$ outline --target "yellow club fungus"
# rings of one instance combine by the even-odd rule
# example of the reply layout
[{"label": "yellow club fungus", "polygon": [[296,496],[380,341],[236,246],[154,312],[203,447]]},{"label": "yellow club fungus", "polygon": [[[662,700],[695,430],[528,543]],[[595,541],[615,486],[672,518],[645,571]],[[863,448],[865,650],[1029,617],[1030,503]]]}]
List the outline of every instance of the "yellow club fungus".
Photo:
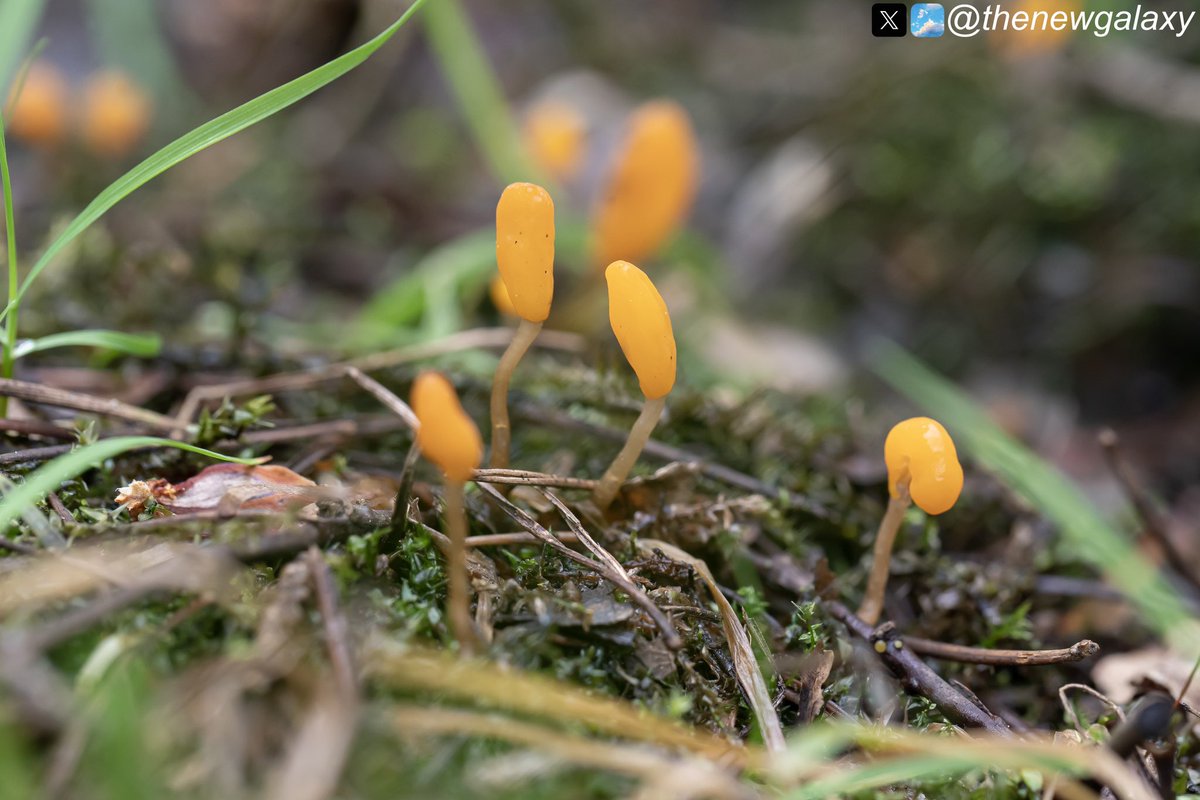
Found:
[{"label": "yellow club fungus", "polygon": [[676,376],[676,348],[668,308],[653,283],[642,270],[625,261],[616,261],[609,265],[605,273],[608,286],[610,322],[618,343],[636,374],[646,399],[641,413],[635,423],[623,448],[599,482],[592,496],[596,504],[602,510],[610,505],[647,442],[665,407],[665,398],[673,387]]},{"label": "yellow club fungus", "polygon": [[544,102],[533,107],[526,117],[523,134],[526,145],[536,164],[548,174],[559,180],[568,180],[576,174],[581,164],[586,142],[586,129],[583,118],[578,111],[566,104],[554,102]]},{"label": "yellow club fungus", "polygon": [[30,144],[49,149],[59,144],[65,136],[68,122],[68,90],[67,83],[58,69],[47,62],[37,61],[29,67],[23,85],[13,88],[20,91],[9,99],[9,110],[6,118],[7,128],[12,135]]},{"label": "yellow club fungus", "polygon": [[508,465],[511,435],[507,403],[508,389],[514,370],[539,333],[550,311],[554,285],[553,275],[555,244],[554,204],[548,192],[542,187],[529,183],[513,183],[503,191],[496,208],[496,253],[499,270],[514,312],[521,320],[496,370],[491,399],[492,436],[490,466],[502,469]]},{"label": "yellow club fungus", "polygon": [[464,484],[470,480],[482,461],[483,445],[479,430],[463,409],[454,388],[444,376],[435,372],[425,372],[418,376],[412,387],[411,406],[420,424],[417,434],[417,443],[423,455],[436,465],[444,474],[444,488],[446,532],[449,542],[447,553],[447,578],[448,588],[447,617],[454,635],[464,653],[473,652],[476,638],[470,615],[468,575],[466,564],[466,544],[467,524],[465,511]]},{"label": "yellow club fungus", "polygon": [[654,101],[643,105],[631,115],[626,137],[593,215],[594,255],[598,266],[619,258],[639,261],[652,256],[677,229],[690,210],[696,190],[699,166],[698,148],[688,115],[678,104],[668,101]]},{"label": "yellow club fungus", "polygon": [[94,154],[105,158],[118,159],[128,154],[145,135],[150,125],[152,108],[150,98],[141,88],[122,73],[115,71],[103,71],[92,76],[85,85],[82,103],[82,132],[84,143]]},{"label": "yellow club fungus", "polygon": [[865,595],[857,615],[869,624],[876,624],[882,612],[892,549],[904,515],[912,501],[928,514],[937,515],[946,512],[955,504],[962,490],[964,476],[953,441],[943,426],[934,420],[924,416],[903,420],[892,428],[885,442],[885,460],[888,472],[889,502],[875,541],[872,565]]}]

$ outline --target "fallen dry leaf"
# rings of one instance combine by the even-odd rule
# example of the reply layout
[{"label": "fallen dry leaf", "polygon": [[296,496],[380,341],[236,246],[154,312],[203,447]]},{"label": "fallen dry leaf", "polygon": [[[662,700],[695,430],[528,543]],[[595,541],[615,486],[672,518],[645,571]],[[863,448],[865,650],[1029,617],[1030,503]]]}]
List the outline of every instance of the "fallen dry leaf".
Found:
[{"label": "fallen dry leaf", "polygon": [[217,510],[232,513],[240,509],[253,509],[273,511],[294,510],[310,504],[321,495],[314,482],[285,467],[276,465],[246,466],[234,464],[216,464],[208,467],[190,479],[176,486],[177,499],[166,506],[176,513],[192,513],[208,510]]},{"label": "fallen dry leaf", "polygon": [[[1138,650],[1106,656],[1097,662],[1093,670],[1093,679],[1097,687],[1117,703],[1126,703],[1133,699],[1137,687],[1144,679],[1148,679],[1177,695],[1186,681],[1195,663],[1165,647],[1153,646]],[[1184,700],[1193,707],[1200,705],[1200,681],[1193,681]]]}]

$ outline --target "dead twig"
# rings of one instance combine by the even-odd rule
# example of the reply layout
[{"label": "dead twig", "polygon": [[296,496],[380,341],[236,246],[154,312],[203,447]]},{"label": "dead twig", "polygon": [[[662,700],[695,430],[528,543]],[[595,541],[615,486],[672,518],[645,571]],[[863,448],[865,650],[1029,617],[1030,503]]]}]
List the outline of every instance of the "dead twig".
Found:
[{"label": "dead twig", "polygon": [[480,469],[475,471],[473,480],[499,485],[526,485],[530,486],[590,490],[594,489],[598,481],[592,479],[553,475],[533,471],[509,469]]},{"label": "dead twig", "polygon": [[896,632],[893,623],[887,622],[874,628],[859,618],[839,601],[823,600],[822,607],[858,637],[870,643],[881,659],[908,689],[932,701],[955,723],[968,727],[980,728],[994,734],[1010,736],[1012,732],[1003,721],[981,705],[969,699],[942,678],[920,659]]},{"label": "dead twig", "polygon": [[495,501],[506,514],[526,530],[567,558],[597,573],[623,590],[651,619],[662,633],[665,644],[672,650],[681,649],[684,643],[668,616],[660,609],[641,587],[629,579],[623,568],[618,572],[607,564],[585,556],[573,550],[552,534],[525,511],[512,503],[498,491],[486,483],[479,483],[479,487]]},{"label": "dead twig", "polygon": [[172,418],[110,398],[104,398],[13,379],[0,378],[0,395],[17,398],[29,402],[82,411],[125,420],[159,432],[170,431],[176,427],[176,422]]},{"label": "dead twig", "polygon": [[[496,546],[503,546],[538,543],[544,541],[534,535],[526,532],[509,532],[511,533],[489,534],[470,536],[465,540],[467,547],[478,548]],[[563,542],[576,542],[579,538],[573,533],[569,532],[553,533]]]},{"label": "dead twig", "polygon": [[397,395],[374,379],[368,376],[355,366],[346,366],[343,373],[353,380],[395,414],[414,432],[420,427],[419,421],[410,406],[401,399]]},{"label": "dead twig", "polygon": [[980,648],[947,643],[904,635],[903,640],[907,646],[917,653],[943,660],[975,664],[1029,666],[1048,665],[1080,661],[1095,655],[1100,652],[1100,645],[1090,640],[1082,640],[1067,648],[1036,650],[1017,650]]}]

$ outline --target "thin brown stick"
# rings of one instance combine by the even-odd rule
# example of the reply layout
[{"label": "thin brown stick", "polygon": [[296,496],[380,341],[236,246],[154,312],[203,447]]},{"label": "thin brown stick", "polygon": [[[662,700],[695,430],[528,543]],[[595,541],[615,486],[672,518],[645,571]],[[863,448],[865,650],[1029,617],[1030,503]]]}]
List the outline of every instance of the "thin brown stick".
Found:
[{"label": "thin brown stick", "polygon": [[56,492],[50,492],[47,497],[49,504],[62,522],[69,525],[74,524],[76,521],[73,516],[63,503]]},{"label": "thin brown stick", "polygon": [[416,431],[420,424],[417,417],[408,404],[391,391],[374,379],[368,376],[355,366],[347,366],[344,373],[376,398],[386,407],[402,419],[411,430]]},{"label": "thin brown stick", "polygon": [[176,427],[176,422],[172,418],[110,398],[105,398],[12,379],[0,378],[0,395],[17,398],[29,402],[87,412],[125,420],[159,432],[169,431]]},{"label": "thin brown stick", "polygon": [[73,445],[54,445],[50,446],[13,451],[0,454],[0,465],[6,465],[28,463],[46,461],[69,452],[73,449]]},{"label": "thin brown stick", "polygon": [[76,432],[70,428],[39,420],[32,420],[5,418],[0,420],[0,429],[5,432],[63,440],[75,440]]},{"label": "thin brown stick", "polygon": [[[543,488],[540,492],[553,504],[581,543],[591,552],[593,556],[630,585],[636,586],[640,594],[645,592],[636,583],[620,562],[591,536],[576,515],[556,495]],[[680,649],[683,644],[682,639],[675,630],[673,624],[670,624],[670,634],[665,636],[666,644],[672,649]]]},{"label": "thin brown stick", "polygon": [[475,471],[473,479],[478,482],[484,482],[500,485],[526,485],[530,486],[592,490],[598,482],[592,479],[553,475],[531,471],[508,469],[481,469]]},{"label": "thin brown stick", "polygon": [[881,659],[900,680],[907,689],[927,698],[940,708],[951,721],[969,727],[981,728],[995,734],[1011,736],[1011,731],[1002,720],[980,705],[965,696],[942,678],[907,647],[890,622],[876,627],[869,625],[838,601],[825,599],[820,605],[857,636],[870,644]]},{"label": "thin brown stick", "polygon": [[332,573],[320,550],[313,545],[306,554],[316,602],[324,623],[326,644],[342,704],[356,704],[359,697],[359,683],[351,652],[346,621],[338,608],[337,590]]},{"label": "thin brown stick", "polygon": [[[476,535],[467,537],[465,541],[467,548],[478,548],[496,546],[503,546],[538,543],[543,541],[536,536],[526,532],[512,532],[508,533]],[[563,532],[555,535],[562,541],[567,542],[579,541],[574,533]]]},{"label": "thin brown stick", "polygon": [[611,569],[605,564],[583,555],[568,547],[522,509],[512,503],[497,490],[488,484],[478,484],[481,490],[492,498],[508,516],[540,540],[567,558],[599,574],[622,589],[636,603],[643,609],[659,629],[669,647],[679,649],[684,643],[668,617],[637,584]]},{"label": "thin brown stick", "polygon": [[1017,650],[980,648],[947,643],[911,636],[903,636],[904,643],[917,653],[943,660],[966,663],[994,665],[1031,666],[1050,665],[1084,660],[1099,653],[1100,647],[1095,641],[1082,640],[1067,648],[1035,650]]}]

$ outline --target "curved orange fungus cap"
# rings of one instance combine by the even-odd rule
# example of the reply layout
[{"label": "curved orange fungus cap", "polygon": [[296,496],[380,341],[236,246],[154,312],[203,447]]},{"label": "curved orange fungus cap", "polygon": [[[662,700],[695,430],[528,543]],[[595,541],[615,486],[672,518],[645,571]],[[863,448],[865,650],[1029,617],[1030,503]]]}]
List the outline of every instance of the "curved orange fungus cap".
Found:
[{"label": "curved orange fungus cap", "polygon": [[576,174],[582,161],[586,139],[585,124],[579,112],[564,103],[546,102],[533,107],[526,118],[523,132],[527,147],[538,165],[548,173],[558,179],[568,179]]},{"label": "curved orange fungus cap", "polygon": [[483,445],[479,429],[464,410],[453,387],[444,376],[436,372],[424,372],[418,376],[412,387],[411,404],[420,424],[417,436],[417,442],[422,454],[440,468],[448,479],[461,482],[469,480],[482,461]]},{"label": "curved orange fungus cap", "polygon": [[934,515],[944,513],[954,505],[962,490],[964,478],[953,441],[943,426],[932,418],[916,417],[900,422],[889,432],[885,444],[885,457],[889,480],[889,491],[893,497],[898,496],[898,484],[907,480],[909,493],[914,503],[927,513]]},{"label": "curved orange fungus cap", "polygon": [[10,99],[11,108],[6,123],[12,135],[29,143],[47,147],[51,147],[63,140],[66,131],[68,111],[68,86],[60,71],[50,64],[38,61],[30,66],[19,94]]},{"label": "curved orange fungus cap", "polygon": [[637,375],[641,389],[648,399],[658,399],[668,394],[673,387],[676,376],[676,347],[668,309],[665,302],[648,276],[639,268],[625,261],[615,261],[607,267],[606,278],[608,289],[610,322],[615,335],[627,359]]},{"label": "curved orange fungus cap", "polygon": [[499,270],[517,315],[533,323],[544,322],[549,315],[554,286],[553,273],[555,230],[553,201],[545,189],[533,183],[513,183],[503,191],[496,210],[496,251]]},{"label": "curved orange fungus cap", "polygon": [[698,148],[688,115],[678,104],[668,101],[655,101],[642,105],[631,117],[627,136],[594,215],[593,225],[596,261],[601,265],[619,257],[636,261],[653,255],[676,230],[689,211],[695,194],[699,168]]},{"label": "curved orange fungus cap", "polygon": [[105,71],[90,77],[84,90],[82,120],[84,142],[93,153],[108,158],[119,158],[127,154],[142,138],[148,130],[151,118],[151,100],[141,88],[122,73],[115,71]]}]

